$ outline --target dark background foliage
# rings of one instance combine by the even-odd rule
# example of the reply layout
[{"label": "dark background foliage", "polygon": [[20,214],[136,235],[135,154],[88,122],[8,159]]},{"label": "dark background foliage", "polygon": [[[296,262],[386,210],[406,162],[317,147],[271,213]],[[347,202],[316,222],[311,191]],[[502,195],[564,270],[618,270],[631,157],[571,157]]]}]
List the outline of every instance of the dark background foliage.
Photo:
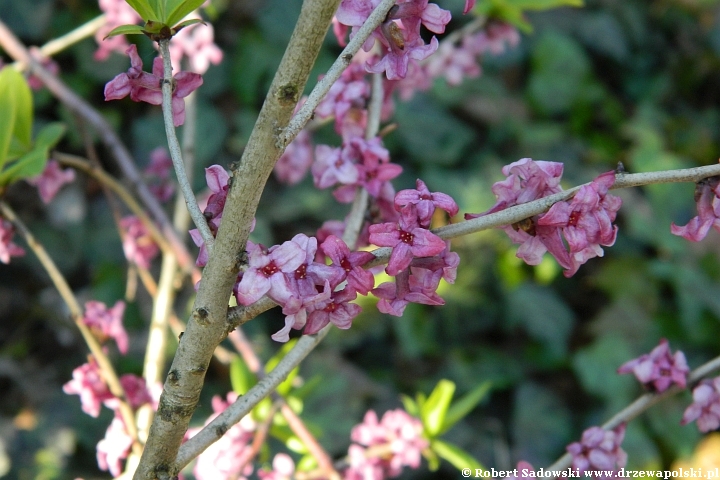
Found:
[{"label": "dark background foliage", "polygon": [[[301,374],[309,386],[302,414],[331,453],[339,457],[347,450],[350,430],[370,407],[380,412],[400,406],[399,393],[429,392],[442,377],[456,382],[460,394],[489,379],[494,385],[488,399],[447,436],[488,466],[511,469],[520,458],[545,467],[588,427],[600,424],[642,392],[635,379],[614,373],[620,364],[653,348],[663,336],[695,367],[718,354],[720,333],[720,237],[714,231],[699,245],[670,235],[670,222],[683,224],[694,215],[693,184],[678,184],[623,191],[617,244],[567,280],[551,258],[534,268],[522,264],[503,232],[491,231],[460,238],[452,244],[461,257],[457,284],[442,286],[445,307],[409,306],[401,319],[380,315],[369,300],[350,331],[335,331],[302,366]],[[421,177],[432,190],[451,193],[464,212],[481,212],[495,201],[489,187],[501,178],[500,167],[522,157],[565,162],[564,187],[588,181],[622,161],[629,172],[691,167],[716,162],[720,143],[720,2],[713,0],[589,0],[583,9],[566,8],[528,16],[535,29],[516,48],[499,57],[485,57],[482,76],[452,89],[439,80],[432,90],[396,107],[397,130],[385,139],[395,161],[406,168],[395,188],[409,188]],[[111,420],[107,408],[97,421],[81,413],[77,397],[63,394],[61,388],[88,353],[51,284],[31,254],[0,267],[0,465],[8,478],[105,478],[96,470],[95,445]],[[226,60],[207,72],[199,97],[199,126],[195,188],[204,188],[202,168],[217,163],[225,166],[239,158],[297,14],[299,0],[217,2],[213,24]],[[49,249],[79,296],[112,304],[125,295],[128,269],[105,197],[96,182],[82,176],[45,208],[32,188],[23,183],[11,188],[6,197]],[[89,39],[56,56],[64,80],[111,119],[141,165],[147,164],[149,151],[165,142],[159,109],[143,104],[101,101],[104,83],[128,67],[127,58],[115,54],[105,64],[91,60],[96,43]],[[324,220],[343,218],[347,208],[336,204],[328,191],[315,191],[310,179],[289,189],[271,179],[260,206],[254,240],[272,246],[299,232],[313,234]],[[695,426],[678,426],[690,394],[685,393],[657,406],[629,425],[625,442],[630,468],[669,467],[675,459],[689,456],[700,437]],[[100,14],[95,1],[0,0],[0,16],[28,44],[41,44]],[[141,288],[124,316],[131,338],[131,355],[114,357],[120,373],[140,373],[150,302]],[[81,132],[86,128],[45,91],[35,93],[38,123],[60,118],[71,127],[60,149],[84,154]],[[243,327],[264,360],[279,348],[268,336],[283,324],[278,310],[267,313]],[[210,397],[230,390],[227,365],[212,363],[196,424],[210,411]],[[330,37],[311,78],[325,70],[339,50]],[[176,310],[184,318],[192,289],[186,284]],[[438,473],[412,472],[413,477],[458,476],[447,464]],[[315,135],[318,142],[338,143],[330,128]],[[154,55],[148,41],[138,42],[147,66]],[[447,0],[438,3],[458,14],[463,2]],[[98,144],[100,159],[109,171],[118,171]],[[452,27],[467,21],[456,14]]]}]

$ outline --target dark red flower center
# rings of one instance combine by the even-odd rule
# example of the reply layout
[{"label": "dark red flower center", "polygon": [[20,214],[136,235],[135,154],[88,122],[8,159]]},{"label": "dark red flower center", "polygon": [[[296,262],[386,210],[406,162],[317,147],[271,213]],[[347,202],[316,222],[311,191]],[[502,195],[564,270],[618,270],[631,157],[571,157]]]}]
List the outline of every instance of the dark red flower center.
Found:
[{"label": "dark red flower center", "polygon": [[270,263],[264,267],[259,270],[267,277],[269,277],[274,274],[280,271],[280,270],[277,266],[274,261],[270,261]]},{"label": "dark red flower center", "polygon": [[307,264],[302,264],[295,272],[295,278],[299,280],[304,279],[306,278]]},{"label": "dark red flower center", "polygon": [[411,245],[414,243],[414,236],[412,233],[401,230],[400,233],[400,240],[405,243]]}]

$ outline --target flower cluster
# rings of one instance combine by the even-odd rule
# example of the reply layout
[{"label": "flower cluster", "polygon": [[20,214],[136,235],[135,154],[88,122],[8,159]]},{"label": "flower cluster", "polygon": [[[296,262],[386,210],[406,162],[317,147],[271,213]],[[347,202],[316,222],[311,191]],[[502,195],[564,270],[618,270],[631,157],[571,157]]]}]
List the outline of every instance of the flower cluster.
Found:
[{"label": "flower cluster", "polygon": [[[114,411],[115,415],[113,420],[107,430],[104,439],[97,444],[97,456],[98,464],[102,470],[108,470],[115,478],[122,473],[122,460],[127,457],[133,442],[119,410],[120,401],[109,390],[95,361],[91,359],[88,363],[82,365],[73,371],[73,379],[63,386],[63,391],[67,394],[76,394],[80,396],[82,410],[90,416],[98,417],[102,404]],[[125,374],[120,377],[120,382],[131,408],[136,409],[146,404],[156,404],[143,379],[131,374]]]},{"label": "flower cluster", "polygon": [[135,10],[124,0],[99,0],[99,6],[101,10],[105,15],[105,24],[95,32],[95,39],[99,45],[94,55],[95,60],[102,61],[106,60],[113,51],[120,53],[124,53],[127,49],[129,45],[124,35],[119,35],[108,38],[104,38],[115,28],[122,25],[138,23],[141,19]]},{"label": "flower cluster", "polygon": [[[379,480],[400,475],[403,467],[418,468],[420,464],[422,451],[429,446],[429,442],[422,435],[423,431],[422,422],[400,409],[385,412],[380,422],[375,412],[371,410],[366,413],[363,423],[357,425],[352,429],[351,438],[356,443],[351,445],[348,452],[349,466],[344,473],[344,480],[355,480],[368,479]],[[372,447],[373,454],[368,453]]]},{"label": "flower cluster", "polygon": [[[433,33],[442,34],[451,18],[451,13],[426,0],[399,0],[397,4],[391,8],[385,20],[373,33],[363,46],[366,51],[370,51],[376,39],[380,43],[383,56],[373,64],[365,64],[368,72],[379,73],[385,72],[389,80],[396,80],[406,77],[409,63],[423,60],[438,49],[438,40],[433,36],[429,44],[425,44],[420,34],[421,24]],[[338,23],[347,27],[352,27],[353,31],[362,26],[374,8],[379,4],[379,0],[343,0],[336,14]],[[343,34],[345,29],[335,29]]]},{"label": "flower cluster", "polygon": [[610,471],[625,467],[627,460],[627,454],[620,446],[624,438],[625,432],[625,423],[612,430],[605,430],[600,427],[592,427],[584,431],[580,442],[575,442],[567,446],[567,450],[572,456],[572,468],[577,470],[581,473],[590,470]]},{"label": "flower cluster", "polygon": [[46,166],[41,174],[35,177],[27,179],[28,183],[38,188],[38,192],[44,204],[49,204],[62,187],[65,184],[72,182],[75,178],[75,172],[70,169],[62,170],[58,162],[54,160],[49,160]]},{"label": "flower cluster", "polygon": [[715,176],[705,179],[697,183],[695,194],[695,200],[697,204],[698,216],[694,217],[687,225],[683,226],[671,225],[671,233],[695,242],[701,241],[708,233],[711,227],[720,231],[720,186],[720,177]]},{"label": "flower cluster", "polygon": [[295,470],[295,465],[291,457],[284,453],[279,453],[275,455],[272,464],[272,470],[269,471],[262,469],[258,471],[258,475],[261,480],[291,480]]},{"label": "flower cluster", "polygon": [[0,262],[8,265],[12,256],[23,256],[25,253],[24,249],[12,242],[15,231],[15,229],[12,223],[4,219],[0,218]]},{"label": "flower cluster", "polygon": [[[465,78],[475,78],[481,74],[480,59],[487,54],[498,56],[505,52],[507,46],[513,47],[517,46],[520,40],[519,32],[513,26],[503,23],[492,23],[483,30],[476,32],[469,32],[465,34],[456,42],[442,41],[436,53],[423,62],[417,74],[422,75],[429,79],[438,78],[444,78],[449,85],[454,86],[460,85]],[[402,88],[405,80],[400,83]]]},{"label": "flower cluster", "polygon": [[159,249],[149,233],[145,224],[137,217],[130,215],[123,218],[120,222],[120,227],[123,232],[122,245],[126,258],[141,268],[146,269],[150,268],[151,261],[159,253]]},{"label": "flower cluster", "polygon": [[[105,85],[104,94],[106,101],[121,99],[129,95],[132,101],[145,102],[155,105],[162,105],[162,98],[163,62],[161,57],[154,57],[152,73],[143,72],[143,63],[137,52],[137,46],[131,45],[125,52],[130,58],[132,67],[125,73],[121,73]],[[172,110],[173,122],[176,127],[184,123],[185,115],[185,104],[183,99],[203,83],[202,77],[198,73],[181,72],[173,76],[172,103]]]},{"label": "flower cluster", "polygon": [[[245,479],[253,472],[253,466],[250,460],[253,454],[251,445],[257,425],[249,414],[227,430],[227,431],[220,439],[205,450],[198,457],[193,472],[197,480],[210,480],[230,478]],[[217,395],[213,397],[211,402],[214,413],[206,420],[205,426],[213,420],[238,398],[238,394],[231,392],[226,395],[226,400]],[[190,438],[199,432],[201,428],[188,429],[186,437]]]},{"label": "flower cluster", "polygon": [[[239,304],[250,305],[265,295],[281,305],[286,316],[286,326],[271,337],[277,341],[288,341],[290,329],[304,329],[305,334],[314,334],[331,322],[341,329],[351,328],[352,320],[362,311],[359,305],[351,303],[359,293],[365,295],[374,287],[374,278],[370,273],[363,270],[361,266],[375,257],[367,252],[351,252],[342,240],[334,236],[328,237],[322,245],[322,250],[333,262],[329,265],[315,260],[318,247],[317,238],[299,234],[291,240],[269,248],[248,243],[248,268],[239,275],[234,291]],[[341,284],[347,281],[341,289]]]},{"label": "flower cluster", "polygon": [[124,302],[118,301],[113,307],[108,309],[104,303],[96,301],[88,301],[85,305],[85,313],[82,322],[89,327],[89,328],[101,343],[110,338],[114,339],[121,353],[126,355],[128,347],[128,337],[122,323],[122,318],[125,308]]},{"label": "flower cluster", "polygon": [[[545,213],[503,228],[513,242],[520,245],[516,255],[530,265],[539,264],[545,251],[551,253],[565,270],[564,275],[569,277],[575,274],[581,265],[590,259],[604,254],[601,247],[614,245],[617,233],[617,226],[612,226],[622,202],[619,197],[607,194],[615,179],[615,173],[611,171],[598,176],[591,183],[581,186],[570,202],[557,202]],[[497,203],[489,210],[480,214],[465,214],[466,219],[475,218],[502,210],[511,206],[528,202],[562,191],[559,184],[563,168],[562,163],[538,161],[525,158],[504,167],[502,172],[507,176],[506,180],[494,184],[492,189],[498,199]]]},{"label": "flower cluster", "polygon": [[709,432],[720,428],[720,376],[711,380],[709,379],[702,380],[693,390],[693,402],[685,411],[681,421],[683,425],[696,420],[698,429],[702,432]]},{"label": "flower cluster", "polygon": [[685,388],[689,369],[683,351],[677,351],[674,355],[670,353],[669,345],[667,339],[661,339],[660,344],[652,350],[650,354],[645,354],[624,364],[618,368],[618,373],[633,373],[640,382],[648,388],[660,393],[666,390],[674,383],[681,388]]},{"label": "flower cluster", "polygon": [[173,169],[172,160],[166,148],[162,147],[158,147],[150,152],[150,161],[148,165],[144,170],[146,182],[151,193],[161,202],[165,202],[171,199],[176,187],[173,182],[171,173]]},{"label": "flower cluster", "polygon": [[395,282],[386,282],[374,289],[372,293],[381,299],[378,303],[378,309],[384,313],[400,316],[409,302],[431,305],[444,305],[444,300],[435,293],[442,278],[449,283],[454,283],[459,257],[456,253],[449,251],[449,243],[442,240],[429,230],[430,222],[437,207],[452,216],[458,213],[458,206],[451,197],[443,193],[431,193],[423,182],[418,179],[416,183],[416,189],[403,190],[395,196],[394,205],[399,214],[399,221],[372,225],[369,228],[369,242],[378,246],[393,248],[386,270],[387,274],[395,277]]}]

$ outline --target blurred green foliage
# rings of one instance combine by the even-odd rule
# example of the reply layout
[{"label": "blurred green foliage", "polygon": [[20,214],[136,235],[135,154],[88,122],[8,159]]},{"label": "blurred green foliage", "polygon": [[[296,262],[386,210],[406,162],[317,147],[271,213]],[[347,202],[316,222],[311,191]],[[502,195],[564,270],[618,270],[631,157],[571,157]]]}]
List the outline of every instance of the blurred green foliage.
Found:
[{"label": "blurred green foliage", "polygon": [[[370,407],[381,413],[400,406],[400,396],[432,391],[441,378],[453,381],[459,398],[490,380],[493,387],[486,400],[442,437],[489,467],[509,469],[521,458],[538,467],[548,465],[588,427],[600,424],[643,391],[634,379],[614,373],[622,363],[652,349],[663,336],[696,367],[720,352],[720,236],[714,231],[699,245],[670,235],[669,222],[683,224],[695,214],[692,184],[677,184],[622,191],[618,243],[567,280],[551,258],[532,269],[514,257],[515,248],[499,230],[475,234],[452,242],[461,259],[456,285],[442,287],[445,307],[409,306],[401,319],[380,315],[369,300],[350,331],[336,331],[302,364],[302,414],[333,456],[346,453],[350,430]],[[409,188],[421,177],[432,191],[450,192],[465,212],[480,212],[495,202],[490,189],[504,165],[524,157],[565,162],[564,187],[587,181],[622,162],[630,173],[711,164],[720,156],[720,3],[713,0],[589,0],[583,9],[567,8],[526,14],[534,33],[523,36],[519,46],[498,57],[485,56],[482,76],[452,89],[439,79],[431,90],[395,107],[398,129],[385,138],[394,159],[406,169],[395,188]],[[8,475],[14,478],[106,478],[96,473],[95,447],[110,420],[107,409],[97,421],[81,413],[77,398],[64,395],[60,389],[87,353],[37,262],[28,255],[0,269],[0,418],[8,425],[23,412],[33,412],[39,421],[33,429],[9,428],[5,448],[13,459]],[[203,188],[203,168],[215,163],[227,166],[241,154],[299,9],[299,0],[219,3],[213,25],[225,58],[223,65],[209,69],[199,95],[199,137],[194,185]],[[75,187],[77,193],[63,209],[43,209],[31,187],[16,184],[6,195],[54,255],[80,297],[113,303],[123,295],[128,274],[108,206],[97,184],[84,177]],[[102,111],[116,127],[142,166],[152,149],[164,143],[159,109],[127,100],[105,104],[102,100],[103,83],[128,68],[127,58],[115,56],[103,64],[91,60],[94,42],[89,39],[57,55],[64,80]],[[261,203],[254,240],[270,245],[302,232],[312,235],[324,220],[344,218],[347,207],[335,204],[330,192],[315,191],[309,178],[296,187],[283,187],[271,178]],[[699,436],[694,425],[678,426],[689,393],[653,408],[629,426],[625,442],[630,468],[668,466],[676,458],[690,454]],[[95,2],[33,0],[34,15],[28,15],[27,0],[0,0],[0,16],[28,43],[38,44],[68,31],[99,13]],[[34,92],[38,121],[64,120],[70,128],[59,149],[83,154],[82,125],[43,91]],[[281,348],[268,338],[284,324],[280,311],[271,311],[243,327],[265,362]],[[149,309],[148,296],[140,291],[125,316],[132,340],[131,358],[142,358]],[[244,378],[237,368],[213,362],[195,424],[210,412],[210,396],[230,391],[230,371],[238,383]],[[323,72],[339,51],[330,37],[311,78]],[[438,473],[415,472],[412,478],[458,475],[445,462]],[[72,449],[52,449],[49,439],[67,433]],[[193,289],[187,284],[176,309],[183,318]],[[121,373],[139,373],[139,360],[119,362]],[[329,127],[316,133],[317,142],[339,142]],[[148,42],[140,41],[140,52],[148,66],[153,54]],[[75,220],[57,221],[74,208],[86,213]],[[439,2],[459,15],[462,0]],[[110,171],[118,172],[100,148],[100,159]],[[453,27],[467,21],[457,14]]]}]

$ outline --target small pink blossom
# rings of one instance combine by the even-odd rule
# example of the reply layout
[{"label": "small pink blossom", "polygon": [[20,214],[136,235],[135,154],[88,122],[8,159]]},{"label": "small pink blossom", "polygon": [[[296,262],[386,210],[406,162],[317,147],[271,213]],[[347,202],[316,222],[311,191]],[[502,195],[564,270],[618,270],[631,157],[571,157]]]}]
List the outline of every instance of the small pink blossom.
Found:
[{"label": "small pink blossom", "polygon": [[[380,422],[375,412],[371,410],[367,412],[362,423],[352,428],[351,439],[359,445],[351,445],[349,452],[350,460],[350,466],[344,478],[376,478],[397,477],[402,471],[403,467],[419,468],[421,461],[421,452],[429,446],[429,442],[423,437],[423,428],[421,422],[400,409],[385,412]],[[380,457],[367,455],[367,451],[361,447],[388,446],[391,452]]]},{"label": "small pink blossom", "polygon": [[420,227],[415,217],[403,215],[398,223],[387,223],[370,225],[369,229],[370,235],[369,241],[374,245],[393,248],[386,270],[387,275],[394,276],[407,268],[414,257],[431,257],[440,253],[445,249],[445,242],[425,228]]},{"label": "small pink blossom", "polygon": [[671,354],[667,339],[661,339],[660,344],[652,350],[651,354],[645,354],[636,359],[627,362],[618,368],[618,373],[633,373],[641,383],[659,393],[665,391],[674,383],[681,388],[685,388],[689,369],[683,352],[678,350],[675,354]]},{"label": "small pink blossom", "polygon": [[357,293],[354,289],[347,287],[339,291],[333,291],[328,281],[326,281],[323,292],[310,299],[305,303],[308,311],[306,324],[303,333],[307,335],[316,333],[330,323],[332,323],[340,329],[348,329],[352,326],[352,321],[362,310],[360,306],[351,302],[356,299]]},{"label": "small pink blossom", "polygon": [[[121,99],[129,94],[132,101],[149,103],[153,105],[162,105],[163,62],[161,57],[155,57],[153,63],[152,74],[142,71],[143,63],[139,56],[135,45],[131,45],[126,51],[131,61],[131,68],[126,72],[120,74],[106,84],[104,92],[106,101]],[[185,114],[185,104],[183,98],[202,85],[203,81],[199,73],[181,72],[173,76],[172,105],[171,104],[174,127],[184,124]]]},{"label": "small pink blossom", "polygon": [[250,305],[266,294],[275,301],[283,304],[293,295],[288,280],[284,274],[291,274],[305,262],[306,254],[302,246],[292,241],[288,241],[280,245],[274,246],[267,250],[263,248],[255,248],[250,252],[248,261],[249,267],[243,274],[240,282],[236,285],[235,294],[238,303],[245,305]]},{"label": "small pink blossom", "polygon": [[121,415],[116,411],[115,416],[107,430],[104,438],[97,445],[97,459],[100,470],[109,471],[113,477],[118,477],[122,472],[122,460],[126,459],[129,453],[133,443],[133,439],[129,434]]},{"label": "small pink blossom", "polygon": [[[212,24],[196,24],[182,29],[174,36],[172,41],[169,46],[172,65],[174,70],[181,71],[181,60],[186,57],[191,71],[200,74],[205,74],[211,64],[217,65],[223,60],[223,51],[214,43],[214,30]],[[190,14],[185,20],[199,18]]]},{"label": "small pink blossom", "polygon": [[95,32],[95,39],[99,46],[94,55],[94,60],[103,61],[107,59],[112,51],[120,53],[124,53],[129,46],[124,34],[108,38],[105,38],[110,31],[119,26],[127,24],[137,24],[141,19],[135,10],[124,0],[99,0],[99,5],[100,9],[105,15],[105,24]]},{"label": "small pink blossom", "polygon": [[705,238],[711,227],[720,232],[720,199],[718,196],[720,193],[720,177],[715,176],[705,179],[697,183],[695,193],[695,200],[697,204],[698,216],[691,219],[689,223],[684,226],[678,226],[673,222],[671,226],[671,233],[695,242],[700,241]]},{"label": "small pink blossom", "polygon": [[465,5],[463,10],[463,14],[467,14],[469,11],[473,9],[476,3],[476,0],[465,0]]},{"label": "small pink blossom", "polygon": [[699,431],[705,433],[716,430],[720,427],[720,376],[711,380],[707,379],[702,380],[693,390],[693,402],[689,405],[682,416],[681,424],[684,425],[696,420]]},{"label": "small pink blossom", "polygon": [[127,353],[128,345],[128,337],[122,323],[122,318],[125,308],[125,303],[119,300],[112,308],[108,309],[104,303],[96,301],[88,301],[85,305],[85,314],[82,320],[99,339],[102,342],[109,338],[113,338],[117,343],[119,351],[123,354]]},{"label": "small pink blossom", "polygon": [[161,202],[165,202],[172,198],[175,189],[171,174],[173,170],[172,160],[166,148],[162,147],[158,147],[150,152],[150,162],[143,172],[147,175],[148,183],[148,187],[153,195]]},{"label": "small pink blossom", "polygon": [[12,242],[15,231],[14,225],[10,222],[4,219],[0,218],[0,262],[6,264],[10,264],[10,258],[14,256],[23,256],[25,253],[24,249]]},{"label": "small pink blossom", "polygon": [[592,427],[584,431],[580,442],[576,442],[567,446],[567,450],[572,456],[572,469],[578,469],[581,473],[590,470],[613,470],[626,467],[627,455],[621,446],[625,433],[625,423],[612,430],[605,430],[599,427]]},{"label": "small pink blossom", "polygon": [[75,172],[71,169],[62,170],[58,162],[54,160],[49,160],[45,168],[41,174],[26,181],[32,185],[37,187],[42,200],[46,205],[52,200],[64,184],[71,183],[75,178]]},{"label": "small pink blossom", "polygon": [[73,378],[63,386],[63,391],[70,395],[74,394],[79,395],[83,412],[93,417],[97,418],[100,412],[101,406],[104,402],[114,398],[107,386],[96,363],[92,360],[73,370]]},{"label": "small pink blossom", "polygon": [[282,453],[275,454],[272,464],[272,470],[269,471],[264,469],[258,470],[258,475],[261,480],[291,480],[295,470],[295,465],[292,459],[289,455]]},{"label": "small pink blossom", "polygon": [[[229,429],[220,439],[205,450],[199,455],[193,472],[197,480],[213,480],[231,478],[243,480],[253,473],[253,466],[250,460],[253,453],[251,445],[257,426],[250,414]],[[227,402],[217,395],[212,398],[212,407],[214,412],[206,421],[206,425],[214,419],[228,407],[237,400],[238,394],[231,392],[227,394]],[[193,428],[188,431],[188,437],[190,438],[199,432],[201,428]]]},{"label": "small pink blossom", "polygon": [[423,181],[417,178],[416,185],[416,189],[412,189],[402,190],[396,194],[394,202],[396,208],[399,212],[403,208],[411,205],[416,208],[418,219],[418,223],[423,227],[428,228],[436,207],[447,212],[451,217],[457,215],[459,209],[453,198],[444,193],[439,192],[431,193]]},{"label": "small pink blossom", "polygon": [[313,150],[310,135],[307,130],[302,130],[294,140],[288,145],[283,154],[278,160],[274,167],[274,173],[279,182],[284,184],[291,185],[299,183],[305,176],[310,169],[314,159]]},{"label": "small pink blossom", "polygon": [[[130,407],[134,410],[146,404],[153,404],[153,399],[144,378],[138,376],[133,374],[123,374],[120,378],[120,382]],[[118,410],[120,403],[120,399],[114,397],[104,401],[104,405],[113,410]]]},{"label": "small pink blossom", "polygon": [[120,227],[123,231],[123,250],[127,259],[142,268],[146,269],[150,268],[151,261],[159,252],[159,248],[155,242],[144,224],[138,217],[132,215],[123,218],[120,222]]}]

